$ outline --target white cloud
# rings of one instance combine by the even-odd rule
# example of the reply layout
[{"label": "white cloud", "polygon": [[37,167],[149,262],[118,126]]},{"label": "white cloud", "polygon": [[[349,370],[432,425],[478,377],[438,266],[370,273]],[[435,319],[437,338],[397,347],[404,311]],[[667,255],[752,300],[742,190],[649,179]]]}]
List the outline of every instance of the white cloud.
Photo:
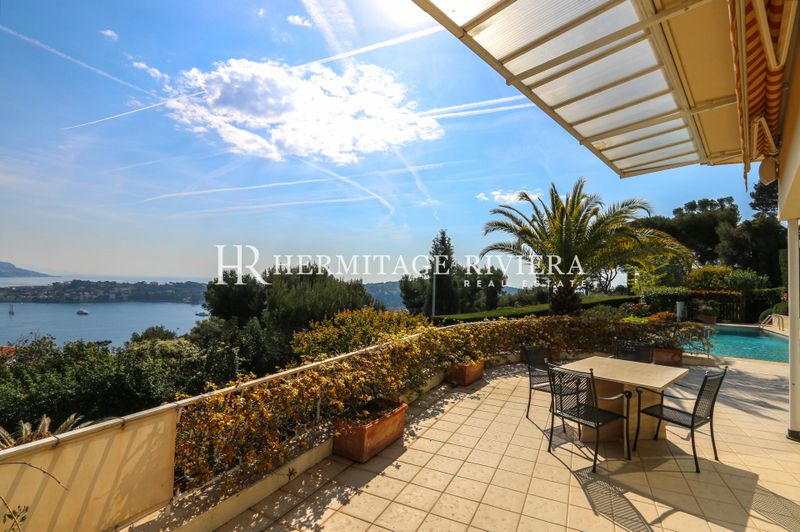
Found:
[{"label": "white cloud", "polygon": [[117,33],[110,29],[103,29],[105,30],[100,30],[99,33],[103,36],[113,41],[118,41],[119,37]]},{"label": "white cloud", "polygon": [[313,23],[321,32],[329,47],[337,54],[343,53],[356,39],[355,23],[345,0],[302,0],[304,6]]},{"label": "white cloud", "polygon": [[158,81],[169,81],[169,76],[163,73],[155,67],[152,67],[143,62],[139,61],[134,61],[131,65],[135,68],[146,72],[154,79]]},{"label": "white cloud", "polygon": [[[496,203],[503,204],[509,204],[522,203],[518,198],[520,192],[527,192],[532,199],[537,199],[542,195],[540,190],[532,191],[526,190],[495,190],[490,192],[491,197]],[[487,195],[481,192],[476,197],[481,200],[486,201],[489,199]]]},{"label": "white cloud", "polygon": [[312,25],[311,21],[306,18],[302,16],[296,15],[291,15],[287,17],[287,21],[291,24],[297,26],[310,28]]},{"label": "white cloud", "polygon": [[263,17],[265,15],[265,11],[263,7],[261,8],[259,8],[258,13],[257,12],[258,17]]},{"label": "white cloud", "polygon": [[172,112],[172,117],[189,128],[202,127],[212,130],[235,152],[276,160],[291,156],[316,158],[340,164],[355,163],[365,154],[387,151],[417,140],[438,139],[443,133],[435,119],[418,116],[414,111],[415,103],[407,99],[406,86],[396,80],[392,73],[375,65],[348,65],[341,74],[319,64],[299,68],[272,61],[259,62],[241,59],[231,59],[217,64],[213,70],[203,71],[196,68],[184,73],[179,81],[182,88],[175,95],[205,91],[205,97],[173,99],[166,105]]}]

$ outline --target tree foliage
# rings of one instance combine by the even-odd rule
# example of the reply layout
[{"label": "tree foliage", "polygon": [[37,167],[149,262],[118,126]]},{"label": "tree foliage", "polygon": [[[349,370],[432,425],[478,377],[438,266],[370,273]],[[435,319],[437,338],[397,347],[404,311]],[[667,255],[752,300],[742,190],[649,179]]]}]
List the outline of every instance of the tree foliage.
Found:
[{"label": "tree foliage", "polygon": [[[563,197],[552,183],[547,200],[534,198],[525,192],[519,193],[519,199],[531,213],[527,214],[522,209],[509,205],[504,205],[490,212],[498,218],[484,224],[484,234],[501,233],[511,238],[483,248],[482,255],[492,252],[506,253],[527,260],[557,256],[564,265],[563,269],[545,272],[551,285],[555,288],[551,301],[551,310],[557,314],[577,313],[580,309],[580,300],[575,290],[588,276],[607,269],[615,269],[627,264],[648,265],[657,257],[667,255],[689,260],[690,252],[675,239],[661,231],[632,223],[643,214],[650,214],[650,205],[642,199],[630,199],[605,207],[598,195],[584,193],[585,180],[581,179],[576,182],[571,191]],[[570,268],[575,256],[581,262],[584,274]]]}]

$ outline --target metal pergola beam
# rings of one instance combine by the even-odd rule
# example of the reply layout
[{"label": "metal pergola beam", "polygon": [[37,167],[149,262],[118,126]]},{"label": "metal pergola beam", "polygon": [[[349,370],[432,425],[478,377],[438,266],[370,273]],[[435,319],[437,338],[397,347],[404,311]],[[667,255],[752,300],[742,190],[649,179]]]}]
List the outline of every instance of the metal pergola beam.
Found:
[{"label": "metal pergola beam", "polygon": [[655,72],[661,69],[661,64],[657,64],[638,71],[614,81],[564,100],[553,105],[552,108],[556,110],[590,97],[596,95],[647,75]]},{"label": "metal pergola beam", "polygon": [[534,82],[527,86],[534,89],[564,76],[623,50],[624,50],[647,39],[649,37],[645,32],[635,37],[624,41],[618,44],[590,57],[575,63],[555,73]]},{"label": "metal pergola beam", "polygon": [[600,6],[569,22],[520,47],[500,58],[499,61],[504,64],[509,62],[540,46],[589,21],[601,14],[621,4],[627,0],[612,0]]},{"label": "metal pergola beam", "polygon": [[634,170],[639,169],[645,167],[649,167],[656,163],[672,160],[691,155],[698,155],[698,158],[700,158],[698,153],[696,149],[692,149],[684,152],[669,155],[647,161],[642,163],[627,167],[624,171]]},{"label": "metal pergola beam", "polygon": [[541,64],[526,70],[510,78],[507,83],[511,84],[548,70],[592,51],[649,28],[671,18],[684,13],[711,0],[686,0],[679,4],[612,33],[569,51]]},{"label": "metal pergola beam", "polygon": [[633,131],[668,121],[678,118],[686,118],[700,113],[709,111],[733,104],[737,101],[735,96],[712,100],[699,105],[692,109],[685,110],[679,109],[667,112],[623,126],[586,138],[586,142],[592,143],[624,133]]},{"label": "metal pergola beam", "polygon": [[[620,161],[622,161],[650,153],[669,148],[692,142],[691,138],[678,141],[645,150],[637,152],[613,159],[612,160],[615,164]],[[678,129],[684,129],[683,127]]]},{"label": "metal pergola beam", "polygon": [[517,1],[518,0],[501,0],[496,3],[474,17],[464,24],[462,27],[465,32],[469,32],[473,29],[502,11]]},{"label": "metal pergola beam", "polygon": [[603,152],[608,151],[633,144],[642,141],[647,140],[661,136],[670,133],[678,131],[686,130],[685,124],[680,126],[653,133],[617,144],[602,149]]},{"label": "metal pergola beam", "polygon": [[[413,0],[416,4],[460,40],[466,46],[490,66],[505,79],[511,78],[513,74],[470,35],[454,22],[430,0]],[[582,142],[582,137],[572,126],[556,113],[538,96],[529,87],[518,81],[511,84],[558,124],[575,138]],[[616,173],[620,172],[599,150],[589,145],[587,148],[605,164]]]},{"label": "metal pergola beam", "polygon": [[577,127],[588,122],[635,106],[658,98],[672,93],[671,89],[666,89],[625,103],[602,111],[573,122],[573,126]]}]

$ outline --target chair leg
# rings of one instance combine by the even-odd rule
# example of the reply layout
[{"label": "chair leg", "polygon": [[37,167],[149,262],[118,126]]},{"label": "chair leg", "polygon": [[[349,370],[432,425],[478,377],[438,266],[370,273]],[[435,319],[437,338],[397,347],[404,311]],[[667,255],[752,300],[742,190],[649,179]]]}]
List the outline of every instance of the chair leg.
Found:
[{"label": "chair leg", "polygon": [[652,439],[655,440],[657,440],[659,435],[661,423],[662,420],[659,417],[655,433]]},{"label": "chair leg", "polygon": [[635,437],[634,442],[633,449],[635,452],[637,448],[640,429],[641,423],[641,412],[637,410],[637,425],[635,433]]},{"label": "chair leg", "polygon": [[580,441],[582,437],[582,435],[581,424],[578,424],[578,440]]},{"label": "chair leg", "polygon": [[592,470],[593,473],[596,473],[596,466],[598,457],[599,445],[599,436],[600,432],[599,427],[595,429],[595,441],[594,458]]},{"label": "chair leg", "polygon": [[710,422],[710,432],[711,436],[712,446],[714,453],[714,460],[719,461],[715,440],[714,432],[713,417]]},{"label": "chair leg", "polygon": [[551,453],[552,451],[553,434],[554,424],[555,415],[553,410],[553,412],[551,412],[550,434],[548,446],[548,452]]},{"label": "chair leg", "polygon": [[[623,427],[624,431],[623,436],[626,444],[627,458],[628,462],[632,459],[631,454],[630,438],[629,433],[628,422],[627,417],[623,422]],[[638,430],[638,425],[637,428]]]},{"label": "chair leg", "polygon": [[696,471],[696,473],[700,473],[700,470],[697,455],[695,441],[695,431],[693,427],[691,430],[691,440],[694,460]]},{"label": "chair leg", "polygon": [[529,415],[530,413],[530,406],[532,398],[532,389],[529,385],[529,395],[527,409],[526,414],[526,418],[530,419]]}]

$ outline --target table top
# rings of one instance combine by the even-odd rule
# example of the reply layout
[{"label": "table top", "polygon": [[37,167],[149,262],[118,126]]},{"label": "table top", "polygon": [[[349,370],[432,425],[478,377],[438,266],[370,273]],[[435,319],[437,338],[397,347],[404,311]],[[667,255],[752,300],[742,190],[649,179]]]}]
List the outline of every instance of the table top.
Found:
[{"label": "table top", "polygon": [[654,390],[661,391],[676,381],[688,374],[688,369],[636,362],[599,356],[595,356],[566,364],[561,367],[572,370],[586,372],[592,369],[596,379],[620,383],[632,386],[638,386]]}]

